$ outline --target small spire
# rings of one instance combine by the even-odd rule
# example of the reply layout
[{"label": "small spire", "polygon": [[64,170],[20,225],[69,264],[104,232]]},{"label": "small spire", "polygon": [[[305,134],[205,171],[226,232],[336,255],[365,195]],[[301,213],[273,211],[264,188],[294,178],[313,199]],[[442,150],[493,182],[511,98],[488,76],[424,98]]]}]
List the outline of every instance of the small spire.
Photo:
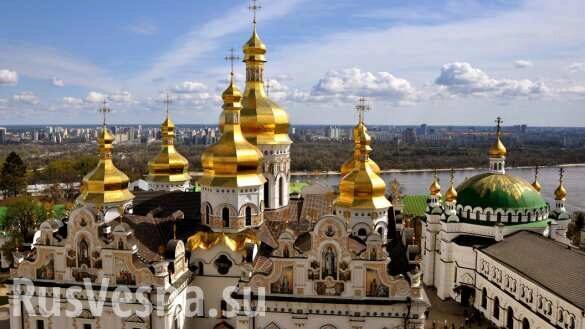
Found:
[{"label": "small spire", "polygon": [[248,9],[252,12],[253,16],[253,25],[255,31],[257,20],[257,11],[259,11],[262,7],[258,4],[258,0],[251,0]]},{"label": "small spire", "polygon": [[532,184],[532,185],[536,191],[540,192],[541,190],[541,185],[538,180],[539,174],[539,167],[537,164],[534,169],[534,180]]},{"label": "small spire", "polygon": [[498,116],[495,121],[497,125],[496,130],[496,135],[498,139],[501,137],[501,125],[503,122],[502,118]]},{"label": "small spire", "polygon": [[366,98],[362,96],[358,99],[358,103],[355,107],[355,108],[358,113],[359,119],[359,123],[363,123],[364,122],[364,118],[365,112],[369,111],[371,108]]},{"label": "small spire", "polygon": [[239,60],[241,59],[240,57],[235,55],[235,50],[233,47],[229,49],[230,54],[224,58],[225,60],[230,62],[230,83],[233,83],[234,81],[234,62]]},{"label": "small spire", "polygon": [[106,125],[107,117],[107,113],[111,112],[111,109],[107,107],[107,101],[104,97],[102,104],[102,105],[98,110],[98,112],[102,114],[103,118],[102,122],[102,126],[105,127]]},{"label": "small spire", "polygon": [[169,105],[172,104],[172,101],[170,96],[167,91],[166,95],[165,93],[165,98],[163,102],[164,102],[165,106],[166,116],[169,117]]}]

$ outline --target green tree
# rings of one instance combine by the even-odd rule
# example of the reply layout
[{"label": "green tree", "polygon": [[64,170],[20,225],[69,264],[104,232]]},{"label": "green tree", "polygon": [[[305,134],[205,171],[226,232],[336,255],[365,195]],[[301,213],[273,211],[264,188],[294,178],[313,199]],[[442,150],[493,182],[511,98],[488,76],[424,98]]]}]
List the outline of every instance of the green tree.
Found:
[{"label": "green tree", "polygon": [[5,198],[9,196],[16,196],[25,191],[27,185],[26,172],[26,164],[22,160],[19,155],[12,151],[7,157],[0,171],[0,189],[3,193]]},{"label": "green tree", "polygon": [[17,240],[20,241],[24,241],[34,233],[38,225],[43,221],[47,219],[50,214],[39,202],[30,197],[26,196],[24,197],[19,197],[12,200],[7,204],[7,208],[5,226],[5,231]]},{"label": "green tree", "polygon": [[574,213],[572,222],[568,224],[567,234],[567,238],[569,238],[574,245],[579,245],[581,238],[581,233],[585,226],[585,212],[578,211]]}]

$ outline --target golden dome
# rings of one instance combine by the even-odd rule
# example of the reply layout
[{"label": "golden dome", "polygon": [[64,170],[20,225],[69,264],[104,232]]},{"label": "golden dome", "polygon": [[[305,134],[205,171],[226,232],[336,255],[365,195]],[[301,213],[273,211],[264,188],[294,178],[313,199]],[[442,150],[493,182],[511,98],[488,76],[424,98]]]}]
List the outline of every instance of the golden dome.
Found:
[{"label": "golden dome", "polygon": [[441,187],[438,181],[438,177],[437,177],[436,173],[435,173],[432,184],[430,185],[429,190],[431,195],[441,195]]},{"label": "golden dome", "polygon": [[501,126],[502,120],[499,116],[496,121],[497,125],[496,130],[496,139],[495,143],[491,146],[488,153],[490,158],[502,158],[506,157],[507,153],[507,150],[501,140]]},{"label": "golden dome", "polygon": [[161,125],[161,136],[162,142],[161,149],[157,156],[152,159],[148,164],[149,174],[148,172],[147,181],[168,183],[189,181],[191,178],[188,171],[189,169],[189,165],[188,160],[177,151],[174,145],[175,137],[175,126],[168,114],[165,120]]},{"label": "golden dome", "polygon": [[555,200],[564,200],[566,197],[568,193],[563,183],[561,182],[559,186],[557,188],[554,193],[555,197]]},{"label": "golden dome", "polygon": [[358,157],[354,167],[349,173],[342,178],[339,185],[340,193],[334,204],[339,207],[362,209],[378,209],[387,208],[391,206],[390,202],[385,198],[386,186],[384,181],[374,170],[368,162],[371,149],[369,145],[371,138],[367,134],[365,129],[359,129],[360,133],[358,138],[359,142]]},{"label": "golden dome", "polygon": [[[363,135],[368,143],[368,148],[370,148],[371,138],[367,132],[367,128],[363,122],[359,122],[353,129],[353,135],[355,147],[354,148],[353,156],[342,164],[340,172],[342,177],[348,174],[355,166],[359,158],[360,152],[360,144]],[[368,157],[367,162],[366,162],[372,169],[376,174],[379,174],[381,170],[379,166],[372,159]]]},{"label": "golden dome", "polygon": [[502,158],[506,156],[507,154],[507,150],[503,143],[502,142],[499,136],[498,135],[496,142],[490,147],[489,152],[489,156],[492,158]]},{"label": "golden dome", "polygon": [[457,198],[457,192],[452,183],[449,188],[445,194],[445,200],[449,202],[452,202],[456,200]]},{"label": "golden dome", "polygon": [[[288,135],[289,129],[289,121],[287,113],[278,105],[267,97],[264,87],[264,68],[266,47],[256,32],[255,26],[252,36],[243,47],[244,57],[244,61],[246,64],[246,86],[242,102],[243,108],[241,112],[241,128],[244,135],[250,142],[256,145],[288,145],[292,143]],[[220,124],[224,120],[220,118]]]},{"label": "golden dome", "polygon": [[113,141],[114,139],[108,129],[104,126],[98,138],[100,158],[96,168],[85,176],[82,181],[81,193],[77,200],[83,204],[104,205],[108,204],[119,205],[126,203],[132,200],[134,196],[128,189],[129,178],[123,172],[116,168],[112,160]]},{"label": "golden dome", "polygon": [[242,133],[240,125],[240,112],[242,108],[241,101],[241,93],[235,85],[232,77],[230,84],[227,89],[223,92],[222,97],[224,102],[222,115],[225,119],[223,130],[220,140],[215,144],[209,147],[202,155],[202,164],[204,172],[199,184],[207,186],[237,187],[246,186],[255,186],[262,185],[265,180],[264,176],[260,173],[260,164],[262,159],[262,155],[259,149],[246,140]]}]

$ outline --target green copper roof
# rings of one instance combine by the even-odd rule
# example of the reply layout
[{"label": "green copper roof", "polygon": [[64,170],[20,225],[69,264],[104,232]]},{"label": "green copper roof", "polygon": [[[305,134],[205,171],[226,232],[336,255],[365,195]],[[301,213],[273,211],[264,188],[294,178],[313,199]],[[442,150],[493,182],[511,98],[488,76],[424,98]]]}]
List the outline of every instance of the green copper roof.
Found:
[{"label": "green copper roof", "polygon": [[418,217],[424,217],[427,205],[427,195],[404,195],[402,198],[403,205],[402,214]]},{"label": "green copper roof", "polygon": [[457,187],[458,196],[457,203],[464,206],[498,209],[533,209],[546,207],[547,204],[542,196],[528,182],[521,178],[514,176],[504,174],[492,173],[483,173],[470,178]]}]

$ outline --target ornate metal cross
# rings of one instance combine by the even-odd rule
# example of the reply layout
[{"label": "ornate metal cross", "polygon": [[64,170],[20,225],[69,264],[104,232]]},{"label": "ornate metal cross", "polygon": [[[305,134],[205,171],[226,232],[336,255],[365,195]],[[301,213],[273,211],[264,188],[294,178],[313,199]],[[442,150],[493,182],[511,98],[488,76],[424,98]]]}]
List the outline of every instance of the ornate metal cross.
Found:
[{"label": "ornate metal cross", "polygon": [[230,74],[233,78],[234,72],[234,62],[239,60],[241,59],[240,57],[235,55],[235,50],[234,48],[230,48],[230,54],[224,58],[225,60],[230,62]]},{"label": "ornate metal cross", "polygon": [[250,1],[249,10],[253,12],[253,22],[254,26],[256,23],[257,13],[258,9],[259,11],[262,7],[258,4],[258,0],[252,0]]},{"label": "ornate metal cross", "polygon": [[370,106],[367,102],[367,100],[365,97],[361,97],[358,99],[358,103],[355,107],[356,111],[358,112],[359,118],[359,122],[363,122],[364,120],[364,116],[365,112],[370,110]]},{"label": "ornate metal cross", "polygon": [[104,98],[102,105],[98,110],[98,112],[102,114],[103,118],[102,125],[105,126],[106,126],[107,113],[111,112],[111,109],[107,107],[107,100]]},{"label": "ornate metal cross", "polygon": [[167,92],[165,95],[165,99],[163,101],[164,105],[165,103],[165,107],[167,118],[169,114],[169,105],[172,104],[172,101],[170,96]]}]

